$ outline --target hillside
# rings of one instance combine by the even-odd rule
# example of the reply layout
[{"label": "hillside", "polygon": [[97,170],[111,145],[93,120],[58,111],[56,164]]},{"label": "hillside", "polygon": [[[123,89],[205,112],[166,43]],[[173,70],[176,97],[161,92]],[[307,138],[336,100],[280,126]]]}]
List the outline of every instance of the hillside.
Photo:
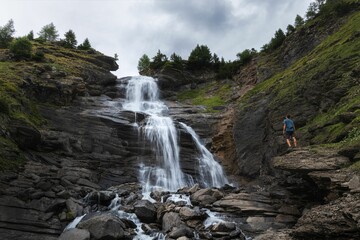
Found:
[{"label": "hillside", "polygon": [[75,97],[87,94],[92,95],[99,95],[109,90],[105,87],[115,83],[116,77],[108,71],[116,71],[118,67],[114,59],[93,50],[84,51],[65,48],[54,44],[33,42],[33,52],[41,51],[44,55],[44,59],[37,61],[32,60],[22,61],[15,61],[8,49],[0,49],[0,145],[0,170],[8,169],[21,165],[24,161],[24,157],[20,148],[25,149],[34,147],[40,140],[40,134],[37,130],[47,122],[39,112],[39,105],[49,104],[56,108],[65,105],[71,104]]},{"label": "hillside", "polygon": [[[155,190],[149,193],[155,202],[144,200],[142,188],[151,180],[167,181],[154,172],[144,177],[145,168],[154,169],[159,160],[154,145],[161,150],[162,145],[143,136],[150,114],[125,108],[130,100],[126,96],[131,81],[143,77],[118,79],[110,72],[118,69],[115,59],[96,51],[64,48],[58,43],[32,41],[34,53],[43,53],[43,58],[16,60],[7,48],[0,51],[0,239],[44,240],[67,239],[133,239],[141,228],[147,237],[177,239],[245,239],[248,235],[255,240],[268,239],[360,239],[360,6],[357,0],[344,0],[334,8],[326,8],[290,33],[277,48],[254,53],[248,62],[222,65],[232,68],[227,78],[210,69],[186,69],[187,61],[180,61],[180,67],[172,62],[167,62],[148,74],[157,78],[166,118],[172,121],[179,149],[179,167],[193,185],[176,190],[181,200],[176,202],[169,191]],[[231,185],[214,188],[192,180],[213,169],[202,169],[198,160],[200,150],[192,133],[184,128],[184,124],[191,126],[224,169]],[[283,117],[288,113],[295,122],[299,148],[288,149],[282,134]],[[206,227],[206,221],[218,212],[226,221]],[[68,223],[85,215],[79,226],[64,232]],[[146,92],[144,98],[150,98],[155,92]],[[148,83],[155,83],[154,79],[144,77]]]},{"label": "hillside", "polygon": [[[270,158],[284,151],[284,143],[281,136],[282,118],[288,113],[295,119],[301,146],[326,144],[353,159],[358,154],[359,144],[359,44],[359,12],[355,11],[350,14],[339,18],[333,15],[324,17],[320,16],[310,21],[287,38],[279,49],[269,54],[265,53],[260,54],[248,64],[240,69],[237,75],[233,77],[234,81],[208,80],[212,83],[200,85],[196,89],[184,91],[178,94],[178,99],[190,103],[208,106],[208,111],[217,106],[227,106],[228,112],[235,112],[235,115],[225,114],[224,122],[233,121],[233,127],[221,130],[214,140],[213,150],[224,157],[223,161],[236,173],[250,177],[258,175],[262,165],[266,165]],[[217,139],[232,139],[225,154],[217,144]],[[235,170],[233,164],[239,165]]]}]

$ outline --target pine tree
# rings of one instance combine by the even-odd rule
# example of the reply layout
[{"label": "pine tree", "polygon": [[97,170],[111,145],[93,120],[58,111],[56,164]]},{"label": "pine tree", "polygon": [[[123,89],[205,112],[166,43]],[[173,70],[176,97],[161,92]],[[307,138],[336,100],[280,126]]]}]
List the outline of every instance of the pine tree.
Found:
[{"label": "pine tree", "polygon": [[64,34],[65,38],[64,42],[64,46],[70,48],[76,48],[77,42],[76,37],[74,32],[70,29],[69,31]]},{"label": "pine tree", "polygon": [[83,43],[78,46],[78,49],[83,50],[90,50],[92,48],[90,43],[88,39],[89,38],[86,38]]},{"label": "pine tree", "polygon": [[295,23],[294,24],[295,28],[296,28],[300,27],[304,25],[304,19],[299,15],[297,15],[295,19]]},{"label": "pine tree", "polygon": [[209,67],[211,64],[211,60],[212,56],[209,48],[205,45],[200,45],[202,46],[197,45],[192,51],[188,59],[188,64],[189,68],[194,70],[197,69],[201,69]]},{"label": "pine tree", "polygon": [[44,26],[40,32],[38,34],[40,39],[44,39],[42,40],[53,42],[57,40],[58,36],[59,36],[55,26],[53,23],[51,23],[49,24]]},{"label": "pine tree", "polygon": [[146,73],[149,70],[150,66],[150,58],[145,54],[139,59],[138,64],[138,66],[137,67],[140,74],[142,73]]},{"label": "pine tree", "polygon": [[10,43],[13,38],[13,34],[15,33],[14,25],[14,21],[11,19],[10,19],[7,24],[5,24],[2,28],[0,25],[0,48],[6,48],[8,47]]},{"label": "pine tree", "polygon": [[27,36],[27,37],[30,41],[34,40],[34,34],[32,29]]}]

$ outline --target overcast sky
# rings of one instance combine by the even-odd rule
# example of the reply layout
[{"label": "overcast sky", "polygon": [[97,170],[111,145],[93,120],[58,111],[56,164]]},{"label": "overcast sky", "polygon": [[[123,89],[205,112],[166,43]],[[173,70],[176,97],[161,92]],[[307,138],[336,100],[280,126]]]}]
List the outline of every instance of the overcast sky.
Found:
[{"label": "overcast sky", "polygon": [[213,53],[228,60],[236,60],[236,54],[248,48],[254,48],[258,50],[271,39],[277,29],[281,28],[285,31],[287,24],[293,24],[296,15],[304,16],[307,8],[312,0],[0,0],[0,26],[4,26],[9,20],[13,18],[16,32],[15,36],[27,35],[32,29],[36,36],[43,26],[53,22],[61,38],[71,28],[75,33],[79,44],[88,36],[93,47],[107,55],[112,56],[117,53],[119,57],[119,69],[115,74],[119,77],[130,75],[138,75],[137,66],[139,58],[144,54],[152,58],[159,49],[168,56],[175,52],[186,59],[197,44],[207,45]]}]

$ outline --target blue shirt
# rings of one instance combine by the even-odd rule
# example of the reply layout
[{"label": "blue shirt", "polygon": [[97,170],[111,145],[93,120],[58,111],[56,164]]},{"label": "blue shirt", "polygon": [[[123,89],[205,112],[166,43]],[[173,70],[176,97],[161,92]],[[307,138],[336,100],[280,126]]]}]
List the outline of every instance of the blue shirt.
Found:
[{"label": "blue shirt", "polygon": [[286,131],[294,131],[294,124],[292,120],[287,118],[287,119],[284,120],[284,124],[286,125]]}]

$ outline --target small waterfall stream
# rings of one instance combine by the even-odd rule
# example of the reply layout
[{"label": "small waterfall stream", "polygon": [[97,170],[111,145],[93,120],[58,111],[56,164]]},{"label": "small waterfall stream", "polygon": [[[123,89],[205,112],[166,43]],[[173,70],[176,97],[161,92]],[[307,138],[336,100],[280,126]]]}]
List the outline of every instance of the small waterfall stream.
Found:
[{"label": "small waterfall stream", "polygon": [[[147,140],[151,142],[156,156],[156,162],[151,164],[142,163],[140,170],[140,179],[143,184],[143,193],[149,193],[154,190],[160,190],[175,191],[182,187],[191,186],[195,183],[193,177],[182,172],[180,164],[180,152],[178,134],[174,121],[167,115],[168,109],[164,102],[159,100],[159,89],[154,78],[142,76],[138,76],[130,79],[126,88],[127,100],[123,105],[124,110],[136,112],[142,112],[148,116],[145,125],[140,129]],[[191,135],[198,150],[201,154],[198,159],[199,172],[200,178],[195,181],[200,182],[207,187],[220,187],[229,182],[226,178],[219,163],[215,161],[212,155],[201,143],[198,137],[192,128],[180,122],[180,126]]]}]

